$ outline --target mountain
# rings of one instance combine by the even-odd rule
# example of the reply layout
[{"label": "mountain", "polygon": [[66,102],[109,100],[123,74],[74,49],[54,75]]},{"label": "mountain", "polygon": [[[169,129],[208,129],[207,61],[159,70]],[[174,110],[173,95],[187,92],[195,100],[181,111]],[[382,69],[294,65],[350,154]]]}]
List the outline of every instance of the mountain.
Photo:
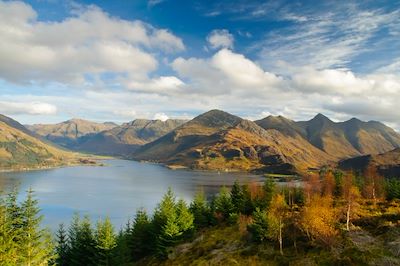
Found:
[{"label": "mountain", "polygon": [[319,114],[310,120],[297,122],[281,117],[273,117],[271,116],[255,122],[265,129],[276,129],[285,134],[291,136],[299,135],[316,147],[339,160],[367,154],[378,154],[392,150],[400,146],[400,135],[390,128],[379,122],[374,121],[364,122],[355,118],[349,120],[344,122],[334,122],[322,114]]},{"label": "mountain", "polygon": [[389,177],[400,177],[400,148],[398,148],[381,154],[360,156],[340,161],[338,165],[340,169],[346,170],[350,170],[362,173],[363,172],[370,167],[374,167],[383,175]]},{"label": "mountain", "polygon": [[273,172],[293,172],[313,167],[318,167],[331,161],[331,157],[318,149],[299,136],[288,136],[275,129],[266,130],[252,122],[219,110],[211,110],[182,125],[166,135],[138,149],[133,155],[133,159],[155,161],[165,163],[169,165],[180,165],[197,169],[218,170],[259,170]]},{"label": "mountain", "polygon": [[169,119],[165,121],[156,120],[137,119],[131,122],[126,123],[108,130],[106,130],[96,134],[89,134],[80,138],[79,139],[76,145],[72,146],[72,149],[100,154],[115,155],[125,155],[130,154],[139,147],[156,139],[163,136],[177,127],[186,122],[186,120],[173,119]]},{"label": "mountain", "polygon": [[108,122],[104,123],[98,123],[81,119],[72,119],[56,124],[38,124],[27,126],[30,130],[43,137],[59,145],[67,148],[71,148],[76,145],[79,138],[86,135],[96,133],[116,127],[117,125],[113,123]]},{"label": "mountain", "polygon": [[19,169],[44,167],[69,164],[70,163],[75,163],[80,160],[75,154],[59,149],[41,140],[33,133],[16,121],[6,116],[0,115],[0,169]]}]

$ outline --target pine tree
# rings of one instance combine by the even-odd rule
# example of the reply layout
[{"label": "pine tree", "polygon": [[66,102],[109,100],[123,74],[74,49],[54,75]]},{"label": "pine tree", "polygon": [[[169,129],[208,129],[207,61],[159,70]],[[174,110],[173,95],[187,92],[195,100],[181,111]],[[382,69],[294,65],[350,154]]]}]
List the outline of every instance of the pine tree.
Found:
[{"label": "pine tree", "polygon": [[216,197],[214,199],[213,206],[214,204],[214,209],[217,215],[222,217],[225,221],[228,219],[231,213],[234,213],[234,207],[232,203],[230,194],[227,188],[223,186],[220,190],[220,191]]},{"label": "pine tree", "polygon": [[203,228],[209,226],[211,223],[211,217],[212,215],[210,207],[208,205],[203,191],[199,191],[195,196],[193,200],[190,205],[190,210],[194,217],[194,223],[196,228]]},{"label": "pine tree", "polygon": [[106,266],[113,265],[113,252],[116,246],[116,235],[114,231],[114,228],[110,220],[107,216],[104,221],[99,221],[97,224],[95,236],[96,248],[96,265],[104,265]]},{"label": "pine tree", "polygon": [[95,265],[95,245],[96,245],[90,220],[88,216],[85,216],[81,222],[79,215],[75,214],[73,221],[70,227],[68,236],[70,241],[70,265]]},{"label": "pine tree", "polygon": [[153,231],[155,235],[156,239],[156,248],[157,252],[161,257],[165,257],[167,254],[167,249],[172,246],[178,243],[187,234],[189,234],[193,227],[193,215],[189,211],[185,203],[181,200],[177,203],[176,203],[174,194],[170,188],[163,198],[163,199],[157,208],[156,208],[153,220]]},{"label": "pine tree", "polygon": [[32,189],[27,191],[27,198],[22,204],[22,233],[19,245],[20,245],[20,259],[19,264],[30,266],[31,265],[40,265],[47,264],[50,260],[54,258],[53,250],[53,245],[50,234],[47,230],[40,229],[40,224],[43,218],[39,213],[38,202],[34,198]]},{"label": "pine tree", "polygon": [[189,210],[184,200],[180,199],[177,203],[176,208],[177,218],[176,222],[179,228],[179,229],[182,233],[182,238],[189,236],[193,233],[194,227],[194,219],[193,215]]},{"label": "pine tree", "polygon": [[152,229],[152,224],[145,210],[139,209],[136,213],[135,219],[131,228],[127,231],[128,237],[128,247],[130,248],[132,259],[135,261],[140,259],[150,254],[152,250],[154,250],[155,243],[155,239],[151,233]]},{"label": "pine tree", "polygon": [[245,205],[245,201],[243,192],[238,182],[239,181],[235,181],[230,193],[231,200],[234,208],[234,212],[239,213],[243,213],[244,211]]},{"label": "pine tree", "polygon": [[268,221],[267,214],[265,210],[260,210],[258,207],[253,214],[253,219],[252,223],[248,225],[248,230],[252,235],[252,236],[257,242],[261,242],[265,241],[268,237]]},{"label": "pine tree", "polygon": [[276,187],[276,186],[274,182],[271,178],[267,178],[264,183],[263,187],[264,193],[264,206],[261,207],[268,208],[275,193]]},{"label": "pine tree", "polygon": [[0,205],[0,262],[5,266],[9,266],[16,265],[17,263],[18,248],[16,240],[17,238],[17,233],[13,227],[13,221],[10,214],[5,202],[3,198],[1,198]]},{"label": "pine tree", "polygon": [[69,254],[70,250],[67,233],[64,224],[61,223],[57,231],[56,236],[57,237],[56,254],[58,255],[56,259],[56,264],[62,266],[70,265],[69,264]]}]

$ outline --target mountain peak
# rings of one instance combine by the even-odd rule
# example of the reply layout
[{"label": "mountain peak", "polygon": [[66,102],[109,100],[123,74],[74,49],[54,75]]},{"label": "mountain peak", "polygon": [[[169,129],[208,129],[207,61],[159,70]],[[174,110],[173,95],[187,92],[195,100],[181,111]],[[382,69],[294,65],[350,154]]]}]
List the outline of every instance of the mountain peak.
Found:
[{"label": "mountain peak", "polygon": [[191,122],[199,123],[200,124],[209,127],[219,127],[234,126],[239,123],[243,119],[241,118],[226,112],[220,110],[214,109],[197,116]]},{"label": "mountain peak", "polygon": [[312,119],[310,120],[324,120],[332,122],[329,118],[321,113],[319,113]]}]

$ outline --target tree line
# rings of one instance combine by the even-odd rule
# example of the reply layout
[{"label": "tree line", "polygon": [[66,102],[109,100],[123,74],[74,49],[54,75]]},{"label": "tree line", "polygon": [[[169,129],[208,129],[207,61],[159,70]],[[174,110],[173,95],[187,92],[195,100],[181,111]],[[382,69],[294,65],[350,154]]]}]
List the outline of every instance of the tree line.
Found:
[{"label": "tree line", "polygon": [[198,231],[217,225],[239,225],[240,230],[249,234],[251,242],[258,243],[271,242],[281,254],[285,254],[285,247],[290,245],[297,250],[298,243],[307,239],[308,245],[328,248],[335,244],[341,232],[352,230],[352,223],[359,214],[360,205],[368,201],[372,206],[386,200],[399,199],[399,181],[385,179],[376,173],[373,169],[369,169],[363,176],[332,171],[322,171],[317,174],[307,174],[300,186],[291,181],[285,186],[278,186],[269,178],[262,185],[254,183],[241,185],[236,181],[230,190],[223,186],[219,192],[208,200],[202,191],[198,192],[189,205],[181,199],[177,199],[170,188],[150,216],[144,209],[137,210],[135,218],[117,232],[108,217],[93,224],[87,216],[81,217],[76,213],[68,227],[61,224],[53,238],[48,230],[40,228],[42,217],[39,212],[38,203],[34,198],[33,191],[29,190],[26,198],[22,203],[17,202],[18,191],[14,190],[0,198],[0,260],[3,265],[128,265],[149,256],[153,256],[160,259],[166,259],[177,244],[192,240]]}]

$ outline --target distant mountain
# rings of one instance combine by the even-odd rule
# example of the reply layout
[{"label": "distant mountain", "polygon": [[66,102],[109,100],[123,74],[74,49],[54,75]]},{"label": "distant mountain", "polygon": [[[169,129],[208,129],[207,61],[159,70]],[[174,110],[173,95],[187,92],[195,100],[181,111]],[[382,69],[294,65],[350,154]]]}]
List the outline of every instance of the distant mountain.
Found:
[{"label": "distant mountain", "polygon": [[165,121],[156,120],[137,119],[131,122],[126,123],[108,130],[106,130],[96,134],[89,134],[80,138],[76,144],[71,147],[76,150],[90,152],[99,154],[116,155],[125,155],[133,153],[137,148],[158,138],[163,136],[177,127],[186,122],[186,120],[173,119],[169,119]]},{"label": "distant mountain", "polygon": [[373,155],[366,155],[348,159],[339,162],[339,168],[346,170],[350,170],[362,173],[369,167],[374,167],[383,175],[389,177],[400,177],[400,148],[398,148],[381,154]]},{"label": "distant mountain", "polygon": [[13,169],[34,168],[52,166],[76,162],[78,159],[75,154],[59,149],[41,140],[33,133],[16,121],[6,116],[0,115],[0,169]]},{"label": "distant mountain", "polygon": [[299,135],[316,147],[334,157],[338,159],[349,158],[365,154],[378,154],[392,150],[400,146],[400,135],[390,128],[379,122],[372,121],[364,122],[354,118],[344,122],[335,123],[322,114],[318,114],[312,119],[308,121],[303,121],[297,122],[281,117],[268,117],[255,122],[265,129],[276,129],[287,135],[294,136]]},{"label": "distant mountain", "polygon": [[294,136],[288,136],[275,129],[265,130],[255,123],[219,110],[211,110],[182,125],[166,135],[140,148],[133,155],[134,159],[156,161],[172,165],[181,165],[197,169],[220,170],[258,170],[274,172],[293,172],[311,167],[318,167],[331,161],[331,157],[307,142],[306,140],[298,135]]},{"label": "distant mountain", "polygon": [[27,126],[30,130],[43,137],[59,145],[67,148],[71,148],[77,144],[79,138],[87,135],[97,133],[113,128],[118,125],[113,123],[108,122],[104,123],[98,123],[81,119],[72,119],[56,124],[38,124]]}]

